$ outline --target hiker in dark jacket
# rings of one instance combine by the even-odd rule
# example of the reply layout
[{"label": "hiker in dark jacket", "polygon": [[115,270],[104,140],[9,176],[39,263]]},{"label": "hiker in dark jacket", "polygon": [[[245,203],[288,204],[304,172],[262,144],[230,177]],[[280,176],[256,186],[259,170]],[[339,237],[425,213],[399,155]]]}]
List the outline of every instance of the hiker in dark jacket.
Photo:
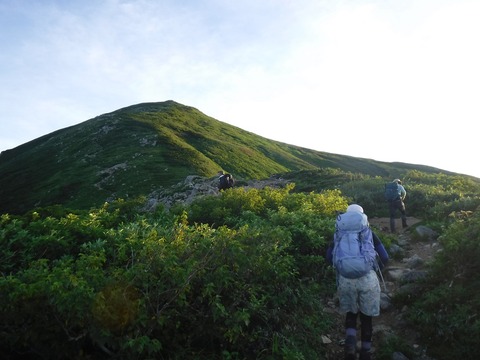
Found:
[{"label": "hiker in dark jacket", "polygon": [[404,201],[406,196],[406,191],[402,184],[401,179],[396,179],[392,181],[398,184],[398,196],[396,199],[390,200],[388,202],[390,218],[390,229],[392,233],[395,233],[395,220],[396,212],[399,211],[401,215],[402,225],[404,229],[408,227],[406,213],[406,209]]},{"label": "hiker in dark jacket", "polygon": [[218,177],[218,189],[221,190],[225,190],[234,186],[234,180],[232,175],[227,173],[225,173],[222,170],[218,172],[219,179]]},{"label": "hiker in dark jacket", "polygon": [[[337,272],[337,289],[340,311],[346,314],[345,321],[345,359],[356,359],[356,353],[357,317],[360,316],[361,332],[361,341],[360,360],[371,360],[371,355],[373,328],[373,317],[380,315],[380,295],[381,291],[378,276],[373,266],[369,273],[361,277],[353,279],[346,278]],[[388,254],[379,237],[372,231],[374,247],[379,257],[378,266],[381,270],[389,260]],[[333,240],[326,253],[326,259],[328,263],[333,265],[333,259],[334,243]],[[363,213],[363,208],[356,204],[348,205],[347,212],[352,211]]]}]

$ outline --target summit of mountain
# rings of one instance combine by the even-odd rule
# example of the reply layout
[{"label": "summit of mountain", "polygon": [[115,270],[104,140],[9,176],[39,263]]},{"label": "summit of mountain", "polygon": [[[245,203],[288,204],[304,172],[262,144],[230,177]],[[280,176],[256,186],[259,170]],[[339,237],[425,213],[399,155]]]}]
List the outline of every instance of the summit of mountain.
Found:
[{"label": "summit of mountain", "polygon": [[431,167],[401,163],[389,163],[317,151],[270,140],[215,119],[192,107],[169,100],[164,102],[141,103],[110,112],[72,126],[55,131],[0,154],[0,213],[23,213],[35,207],[58,204],[75,209],[87,209],[113,198],[132,198],[147,194],[159,188],[173,186],[192,174],[212,178],[220,170],[231,172],[239,180],[263,179],[279,173],[330,168],[348,172],[389,177],[405,171],[416,169],[427,173],[448,172]]}]

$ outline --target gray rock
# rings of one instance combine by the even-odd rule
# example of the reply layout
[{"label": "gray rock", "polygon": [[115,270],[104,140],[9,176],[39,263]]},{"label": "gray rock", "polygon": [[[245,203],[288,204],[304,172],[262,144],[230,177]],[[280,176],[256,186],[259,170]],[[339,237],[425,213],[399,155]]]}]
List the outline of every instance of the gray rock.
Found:
[{"label": "gray rock", "polygon": [[402,275],[401,280],[403,282],[407,283],[411,282],[415,282],[419,280],[423,279],[427,276],[427,272],[422,270],[409,270],[411,271],[407,271]]},{"label": "gray rock", "polygon": [[396,352],[392,354],[392,358],[390,359],[395,360],[409,360],[409,358],[404,355],[404,354],[400,352]]},{"label": "gray rock", "polygon": [[421,267],[424,263],[424,261],[419,255],[415,254],[413,256],[405,260],[406,263],[408,267],[412,268],[416,268]]},{"label": "gray rock", "polygon": [[415,230],[416,234],[421,238],[425,240],[429,240],[431,241],[437,239],[439,235],[437,235],[439,234],[430,228],[422,225],[421,225],[415,228]]},{"label": "gray rock", "polygon": [[390,296],[382,292],[381,295],[380,301],[380,305],[381,311],[387,311],[391,309],[393,307]]}]

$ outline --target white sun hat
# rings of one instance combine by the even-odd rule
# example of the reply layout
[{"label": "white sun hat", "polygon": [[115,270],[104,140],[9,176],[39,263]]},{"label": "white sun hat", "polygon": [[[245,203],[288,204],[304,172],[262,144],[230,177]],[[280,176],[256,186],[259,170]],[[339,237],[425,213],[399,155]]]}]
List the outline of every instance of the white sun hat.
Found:
[{"label": "white sun hat", "polygon": [[356,204],[352,204],[348,206],[346,211],[349,212],[355,212],[364,213],[364,211],[362,207],[360,205]]}]

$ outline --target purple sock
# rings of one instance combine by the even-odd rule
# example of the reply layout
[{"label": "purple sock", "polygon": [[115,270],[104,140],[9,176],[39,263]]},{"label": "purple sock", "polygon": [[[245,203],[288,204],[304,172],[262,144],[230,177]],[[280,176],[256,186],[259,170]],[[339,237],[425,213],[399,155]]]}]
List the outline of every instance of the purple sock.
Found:
[{"label": "purple sock", "polygon": [[355,338],[356,334],[356,329],[352,328],[347,328],[346,331],[346,336],[354,336]]},{"label": "purple sock", "polygon": [[372,343],[367,341],[362,341],[362,346],[361,344],[362,349],[366,350],[370,350],[371,348]]}]

